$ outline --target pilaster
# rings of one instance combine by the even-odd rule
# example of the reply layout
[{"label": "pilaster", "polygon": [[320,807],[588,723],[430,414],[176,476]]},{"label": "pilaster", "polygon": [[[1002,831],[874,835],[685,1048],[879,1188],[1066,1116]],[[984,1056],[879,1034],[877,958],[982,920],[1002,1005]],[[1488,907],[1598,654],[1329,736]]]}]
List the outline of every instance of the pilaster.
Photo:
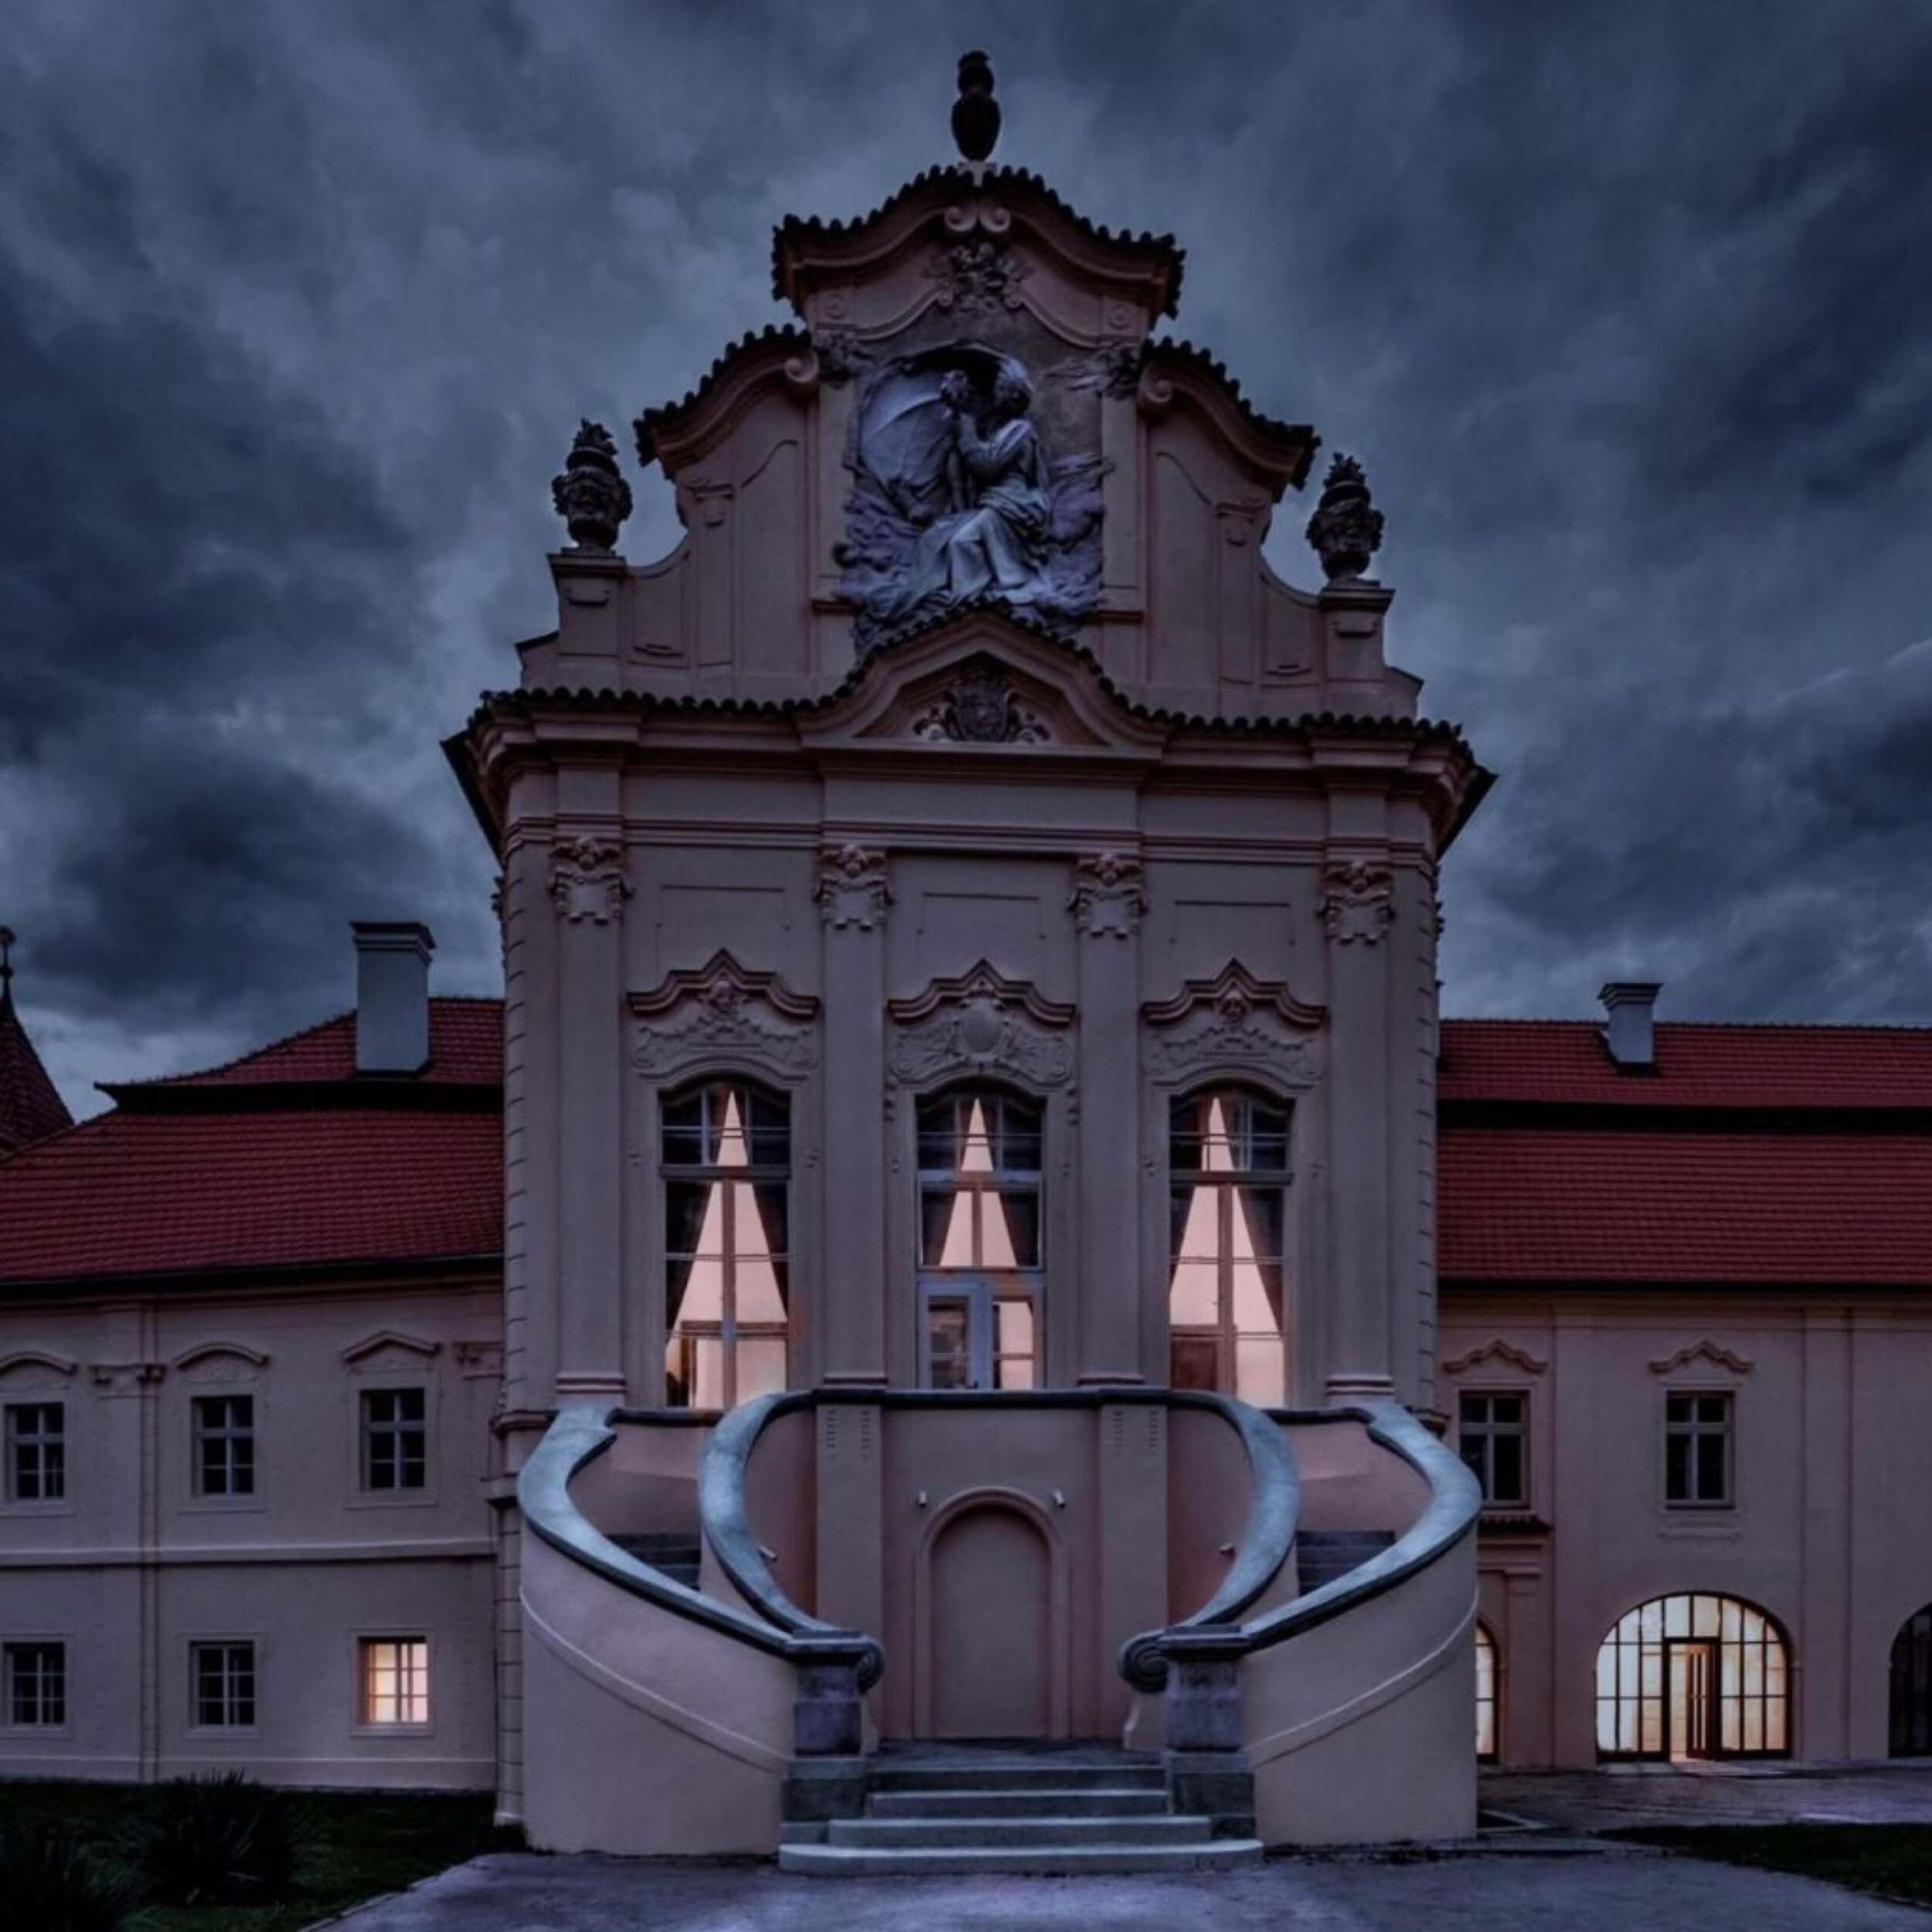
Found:
[{"label": "pilaster", "polygon": [[1148,1379],[1141,1354],[1140,1216],[1120,1209],[1134,1199],[1139,1182],[1140,1066],[1138,1009],[1139,930],[1147,903],[1138,859],[1110,852],[1079,861],[1070,902],[1079,934],[1079,1117],[1096,1126],[1077,1125],[1080,1240],[1077,1262],[1080,1298],[1076,1381],[1081,1385],[1138,1383]]}]

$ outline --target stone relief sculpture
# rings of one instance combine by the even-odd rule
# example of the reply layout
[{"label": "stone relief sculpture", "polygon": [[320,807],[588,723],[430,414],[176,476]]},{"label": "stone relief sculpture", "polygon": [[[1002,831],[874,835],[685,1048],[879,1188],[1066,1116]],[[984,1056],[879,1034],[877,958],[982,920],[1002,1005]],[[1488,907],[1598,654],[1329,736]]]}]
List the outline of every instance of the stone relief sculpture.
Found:
[{"label": "stone relief sculpture", "polygon": [[1034,413],[1034,380],[1019,359],[969,341],[893,358],[872,372],[859,396],[848,461],[855,476],[838,559],[845,570],[842,588],[859,607],[855,628],[862,651],[893,631],[975,603],[1003,602],[1055,628],[1070,628],[1093,607],[1098,590],[1100,460],[1096,455],[1050,459]]}]

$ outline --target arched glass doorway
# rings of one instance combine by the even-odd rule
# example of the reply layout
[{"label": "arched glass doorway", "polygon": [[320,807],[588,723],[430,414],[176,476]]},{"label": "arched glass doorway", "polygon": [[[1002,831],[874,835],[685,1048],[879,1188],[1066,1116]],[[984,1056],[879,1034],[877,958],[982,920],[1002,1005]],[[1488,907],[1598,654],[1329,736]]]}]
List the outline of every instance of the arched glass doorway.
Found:
[{"label": "arched glass doorway", "polygon": [[1597,1750],[1600,1759],[1637,1758],[1679,1761],[1719,1757],[1760,1757],[1784,1755],[1789,1749],[1789,1670],[1786,1641],[1771,1618],[1751,1605],[1726,1596],[1687,1592],[1654,1599],[1625,1614],[1607,1634],[1598,1651],[1595,1682]]},{"label": "arched glass doorway", "polygon": [[1488,1627],[1478,1621],[1475,1627],[1475,1744],[1478,1763],[1493,1764],[1498,1761],[1499,1743],[1500,1675],[1499,1652]]},{"label": "arched glass doorway", "polygon": [[1896,1634],[1890,1657],[1889,1753],[1895,1757],[1932,1756],[1932,1605],[1928,1605],[1909,1617]]}]

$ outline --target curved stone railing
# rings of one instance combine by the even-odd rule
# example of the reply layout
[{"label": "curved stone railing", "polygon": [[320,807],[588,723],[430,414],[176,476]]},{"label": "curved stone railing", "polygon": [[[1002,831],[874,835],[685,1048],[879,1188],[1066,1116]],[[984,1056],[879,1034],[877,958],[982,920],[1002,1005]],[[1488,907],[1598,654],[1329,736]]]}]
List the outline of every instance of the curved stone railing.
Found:
[{"label": "curved stone railing", "polygon": [[838,1630],[802,1610],[781,1590],[750,1523],[745,1498],[746,1475],[756,1443],[767,1425],[781,1414],[812,1408],[818,1399],[815,1391],[800,1390],[767,1394],[744,1402],[725,1413],[706,1447],[699,1477],[699,1518],[704,1536],[720,1566],[740,1595],[766,1620],[796,1641],[820,1642],[829,1638],[859,1649],[856,1681],[861,1691],[871,1688],[883,1672],[883,1649],[874,1638]]},{"label": "curved stone railing", "polygon": [[1240,1435],[1253,1478],[1250,1513],[1227,1575],[1206,1604],[1176,1622],[1135,1634],[1122,1645],[1119,1663],[1121,1675],[1139,1691],[1158,1692],[1165,1687],[1168,1673],[1165,1647],[1173,1633],[1223,1628],[1253,1605],[1279,1573],[1291,1547],[1299,1512],[1299,1484],[1294,1463],[1276,1426],[1264,1413],[1232,1397],[1199,1392],[1170,1392],[1169,1404],[1210,1409],[1224,1416]]}]

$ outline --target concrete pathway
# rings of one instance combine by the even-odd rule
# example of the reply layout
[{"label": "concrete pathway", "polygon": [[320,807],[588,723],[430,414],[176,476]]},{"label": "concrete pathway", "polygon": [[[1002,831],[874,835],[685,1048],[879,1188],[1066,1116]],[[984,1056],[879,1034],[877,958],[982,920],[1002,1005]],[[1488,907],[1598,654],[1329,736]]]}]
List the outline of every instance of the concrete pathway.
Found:
[{"label": "concrete pathway", "polygon": [[1532,1818],[1566,1832],[1594,1832],[1634,1826],[1782,1823],[1932,1823],[1932,1761],[1923,1764],[1849,1767],[1827,1770],[1728,1767],[1689,1771],[1634,1767],[1594,1772],[1488,1773],[1482,1777],[1480,1801],[1484,1809]]},{"label": "concrete pathway", "polygon": [[1411,1932],[1419,1924],[1440,1932],[1626,1932],[1694,1927],[1697,1932],[1927,1932],[1927,1915],[1811,1881],[1681,1859],[1607,1852],[1567,1857],[1475,1855],[1434,1859],[1283,1859],[1256,1870],[1193,1877],[828,1880],[783,1876],[769,1865],[733,1866],[499,1855],[478,1859],[341,1921],[341,1932]]}]

